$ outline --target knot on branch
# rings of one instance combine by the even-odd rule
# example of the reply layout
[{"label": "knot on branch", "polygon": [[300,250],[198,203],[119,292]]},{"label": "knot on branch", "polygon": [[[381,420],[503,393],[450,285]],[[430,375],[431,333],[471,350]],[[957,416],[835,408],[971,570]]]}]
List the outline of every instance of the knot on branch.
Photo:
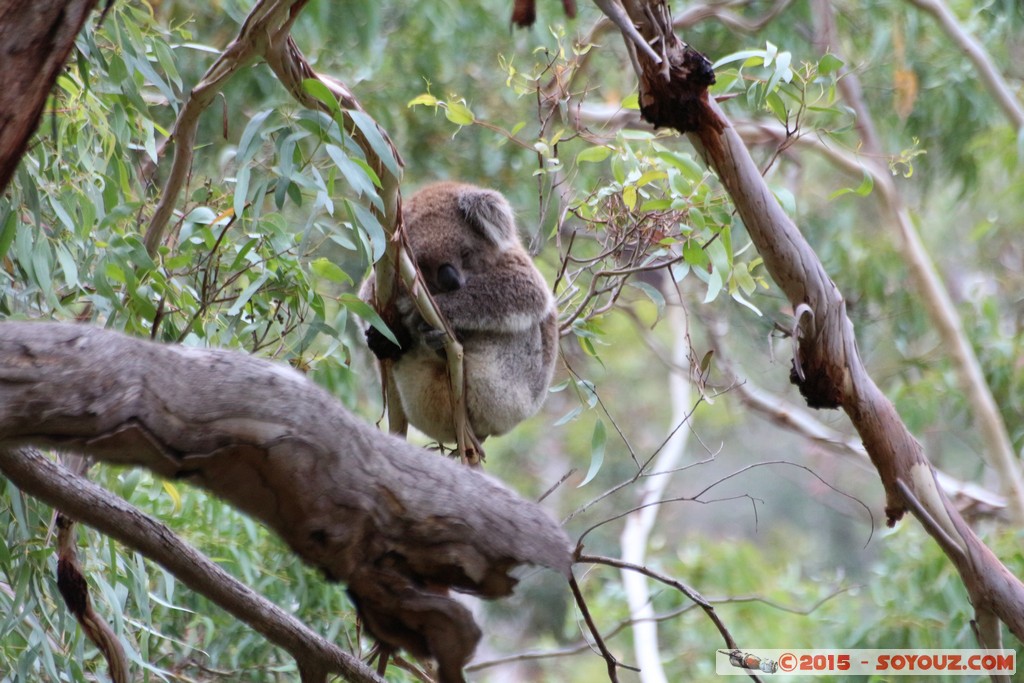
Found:
[{"label": "knot on branch", "polygon": [[672,44],[667,53],[667,61],[660,66],[640,54],[642,70],[640,81],[640,106],[642,117],[656,128],[671,127],[682,133],[695,132],[707,127],[720,134],[724,129],[724,124],[709,106],[707,88],[715,83],[715,75],[710,61],[703,54],[669,34]]},{"label": "knot on branch", "polygon": [[842,406],[842,397],[841,384],[837,384],[829,375],[826,367],[805,358],[802,366],[798,366],[801,358],[793,358],[790,374],[790,382],[797,386],[801,395],[806,401],[808,407],[816,409],[835,409]]},{"label": "knot on branch", "polygon": [[418,657],[431,657],[437,662],[439,678],[442,683],[456,683],[464,681],[462,670],[471,657],[482,634],[468,609],[450,597],[446,588],[413,584],[405,575],[395,571],[381,570],[361,570],[350,578],[348,592],[367,630],[380,642],[393,650],[404,650]]},{"label": "knot on branch", "polygon": [[815,409],[831,409],[841,407],[843,400],[843,388],[847,383],[840,378],[839,382],[832,372],[836,365],[828,353],[824,353],[821,346],[823,337],[815,317],[815,309],[805,301],[795,307],[795,318],[791,336],[793,340],[793,357],[790,375],[790,382],[798,387],[808,406]]}]

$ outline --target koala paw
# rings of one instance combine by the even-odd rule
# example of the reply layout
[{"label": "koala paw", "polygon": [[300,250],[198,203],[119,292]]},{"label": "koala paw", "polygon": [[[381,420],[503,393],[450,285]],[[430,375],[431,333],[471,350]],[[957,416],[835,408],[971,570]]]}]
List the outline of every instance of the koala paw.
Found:
[{"label": "koala paw", "polygon": [[404,353],[408,344],[403,342],[403,335],[395,334],[401,344],[397,345],[385,336],[378,330],[372,326],[367,328],[365,333],[367,344],[370,349],[379,360],[396,360],[401,357]]},{"label": "koala paw", "polygon": [[440,355],[443,355],[444,346],[446,337],[444,330],[439,330],[429,327],[421,332],[426,346]]}]

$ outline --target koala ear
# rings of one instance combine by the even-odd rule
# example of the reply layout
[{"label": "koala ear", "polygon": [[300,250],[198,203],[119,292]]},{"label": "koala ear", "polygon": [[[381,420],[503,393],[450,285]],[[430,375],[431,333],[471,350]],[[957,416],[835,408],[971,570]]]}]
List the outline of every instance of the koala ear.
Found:
[{"label": "koala ear", "polygon": [[493,190],[471,187],[463,190],[458,196],[458,208],[464,219],[486,239],[492,243],[502,251],[519,244],[519,240],[511,207],[503,195]]}]

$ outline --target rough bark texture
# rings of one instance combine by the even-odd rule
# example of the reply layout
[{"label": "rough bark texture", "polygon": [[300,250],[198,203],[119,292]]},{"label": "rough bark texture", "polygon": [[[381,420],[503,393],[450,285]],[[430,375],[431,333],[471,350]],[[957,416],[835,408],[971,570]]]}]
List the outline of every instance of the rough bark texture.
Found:
[{"label": "rough bark texture", "polygon": [[0,0],[0,192],[7,185],[38,123],[49,92],[73,45],[77,34],[98,0],[41,0],[30,2],[19,0]]},{"label": "rough bark texture", "polygon": [[569,540],[547,514],[486,476],[381,433],[349,414],[327,393],[291,369],[233,352],[164,346],[77,324],[0,322],[0,446],[47,445],[91,455],[111,464],[143,466],[167,478],[183,478],[202,486],[265,523],[330,580],[345,582],[371,633],[390,646],[437,659],[442,681],[462,681],[461,671],[480,635],[468,611],[446,594],[449,587],[491,599],[509,594],[515,583],[508,570],[524,562],[546,566],[568,575],[570,560]]},{"label": "rough bark texture", "polygon": [[691,50],[675,36],[664,0],[625,0],[623,5],[644,39],[660,51],[662,62],[655,62],[643,50],[638,51],[641,112],[658,111],[654,125],[672,126],[688,135],[727,190],[770,275],[791,302],[799,328],[799,353],[794,360],[794,379],[811,407],[842,407],[850,418],[880,476],[887,498],[887,515],[891,526],[909,509],[944,550],[959,571],[977,613],[983,647],[998,647],[998,629],[990,628],[995,618],[1004,621],[1017,638],[1024,641],[1024,584],[1009,572],[980,540],[937,486],[934,472],[919,443],[911,435],[894,408],[867,373],[858,352],[852,324],[846,314],[845,301],[808,242],[771,193],[737,132],[714,101],[693,91],[708,79],[692,66]]}]

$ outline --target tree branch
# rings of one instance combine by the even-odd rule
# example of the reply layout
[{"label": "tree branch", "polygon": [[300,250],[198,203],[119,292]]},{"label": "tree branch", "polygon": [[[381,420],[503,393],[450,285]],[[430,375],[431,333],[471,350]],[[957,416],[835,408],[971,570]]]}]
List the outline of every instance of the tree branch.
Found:
[{"label": "tree branch", "polygon": [[442,682],[458,681],[480,635],[468,611],[442,590],[449,587],[490,599],[508,595],[517,581],[508,572],[516,565],[527,563],[551,567],[568,576],[570,562],[569,539],[546,513],[485,476],[374,430],[347,412],[326,392],[293,370],[237,353],[164,346],[77,324],[0,323],[0,446],[47,445],[91,455],[112,464],[143,466],[167,478],[187,478],[256,518],[278,533],[301,558],[322,571],[328,580],[345,582],[370,633],[389,646],[438,659]]},{"label": "tree branch", "polygon": [[852,324],[845,312],[845,301],[809,244],[772,194],[735,129],[707,93],[708,77],[685,44],[664,23],[664,0],[628,0],[626,8],[641,34],[650,41],[657,37],[672,41],[666,52],[670,56],[669,81],[663,79],[663,66],[646,61],[641,54],[640,104],[644,118],[657,126],[671,126],[686,134],[721,180],[772,278],[788,298],[794,310],[805,306],[813,315],[800,316],[799,343],[801,370],[791,375],[812,408],[843,407],[860,435],[885,488],[889,523],[893,524],[907,511],[907,501],[901,489],[904,485],[930,517],[926,523],[935,522],[963,553],[946,552],[960,574],[980,620],[996,614],[1020,640],[1024,640],[1024,584],[1006,569],[970,528],[937,485],[933,471],[919,443],[913,438],[891,404],[867,373],[858,353]]},{"label": "tree branch", "polygon": [[911,4],[932,15],[949,38],[968,58],[974,65],[981,81],[1004,113],[1012,126],[1018,131],[1024,130],[1024,107],[993,63],[985,48],[967,32],[947,5],[941,0],[906,0]]},{"label": "tree branch", "polygon": [[[850,458],[868,467],[872,464],[862,442],[826,425],[807,410],[789,402],[780,396],[768,391],[739,375],[725,346],[721,322],[706,316],[701,317],[711,345],[715,352],[715,367],[730,388],[730,394],[735,394],[744,405],[775,425],[839,455]],[[983,509],[1001,511],[1007,506],[1005,497],[971,482],[959,480],[940,470],[935,470],[936,481],[946,494],[963,503],[961,507],[976,505]]]},{"label": "tree branch", "polygon": [[[865,154],[863,159],[850,159],[855,175],[869,172],[881,198],[882,208],[888,216],[891,226],[900,235],[901,251],[926,310],[954,365],[960,385],[968,397],[968,403],[985,446],[985,459],[999,474],[1011,519],[1018,523],[1024,522],[1024,478],[1006,426],[958,313],[893,179],[883,161],[885,156],[877,136],[869,108],[860,96],[862,92],[857,75],[846,71],[839,80],[841,92],[849,105],[856,111]],[[831,5],[823,0],[819,0],[815,7],[821,35],[834,35],[834,19]],[[911,0],[918,4],[926,4],[944,9],[939,1]],[[838,154],[830,154],[829,158],[836,159]]]},{"label": "tree branch", "polygon": [[170,529],[89,480],[72,474],[34,449],[2,447],[0,451],[0,471],[20,489],[105,534],[163,566],[185,585],[204,596],[291,654],[301,669],[337,674],[354,683],[373,683],[381,680],[359,660],[311,630],[300,621],[237,580],[194,548],[177,537]]},{"label": "tree branch", "polygon": [[308,0],[259,0],[250,12],[236,37],[211,66],[190,94],[178,115],[171,135],[174,142],[174,154],[170,171],[144,237],[144,243],[149,254],[154,256],[163,240],[167,225],[176,205],[178,197],[191,171],[197,129],[200,116],[235,73],[258,60],[265,51],[269,37],[289,28],[295,15]]}]

